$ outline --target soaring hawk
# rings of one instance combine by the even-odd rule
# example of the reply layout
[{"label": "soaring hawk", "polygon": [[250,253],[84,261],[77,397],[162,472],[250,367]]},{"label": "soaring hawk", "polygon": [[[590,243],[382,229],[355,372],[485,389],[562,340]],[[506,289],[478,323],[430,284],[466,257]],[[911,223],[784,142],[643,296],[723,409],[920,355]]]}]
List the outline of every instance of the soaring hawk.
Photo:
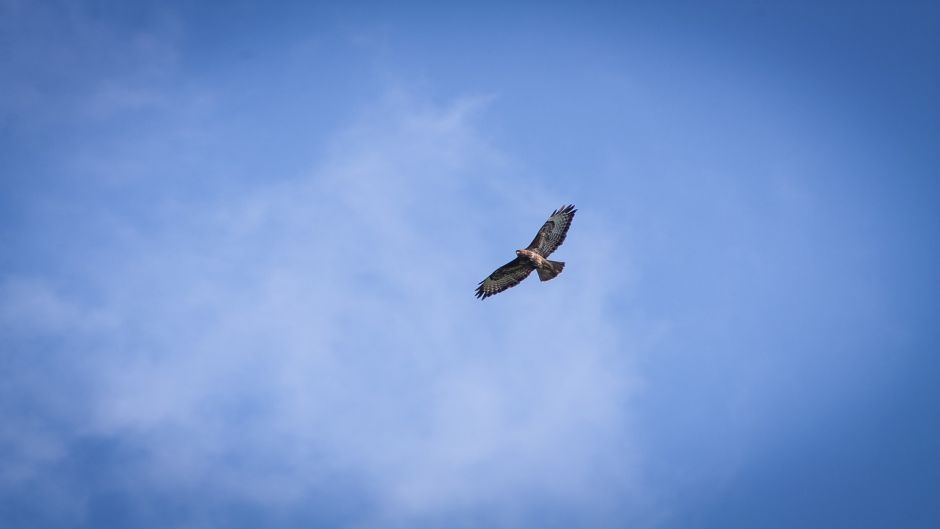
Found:
[{"label": "soaring hawk", "polygon": [[476,297],[483,299],[515,286],[527,277],[533,270],[537,270],[540,280],[545,281],[552,279],[562,272],[565,262],[547,260],[547,257],[563,243],[574,216],[577,211],[573,205],[567,205],[553,212],[549,219],[545,222],[533,240],[527,248],[522,250],[516,250],[517,257],[513,260],[497,269],[479,284],[476,290]]}]

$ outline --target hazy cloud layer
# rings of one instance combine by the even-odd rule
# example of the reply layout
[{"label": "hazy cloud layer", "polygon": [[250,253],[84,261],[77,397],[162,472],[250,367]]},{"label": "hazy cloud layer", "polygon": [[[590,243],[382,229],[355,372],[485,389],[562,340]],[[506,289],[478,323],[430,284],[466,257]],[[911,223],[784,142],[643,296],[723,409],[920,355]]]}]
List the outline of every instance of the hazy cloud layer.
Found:
[{"label": "hazy cloud layer", "polygon": [[[937,128],[940,80],[933,53],[939,10],[923,4],[718,4],[475,7],[231,4],[0,1],[0,401],[0,524],[4,527],[661,527],[935,527],[940,486],[938,372]],[[561,279],[543,284],[534,279],[483,303],[472,296],[476,283],[528,242],[551,209],[572,201],[580,208],[570,236],[555,258],[569,262]]]},{"label": "hazy cloud layer", "polygon": [[[83,423],[83,435],[119,438],[138,454],[125,469],[144,487],[203,487],[265,505],[301,502],[313,489],[334,487],[331,476],[348,475],[375,504],[364,523],[409,523],[437,513],[488,506],[497,524],[525,514],[515,498],[524,495],[537,504],[561,502],[612,509],[615,499],[636,484],[626,405],[636,382],[629,351],[603,306],[619,281],[600,281],[609,260],[626,258],[602,222],[585,215],[558,257],[577,257],[564,282],[526,282],[506,296],[482,303],[471,295],[476,282],[526,244],[559,197],[508,178],[512,162],[481,138],[472,123],[485,101],[468,99],[441,108],[423,107],[402,97],[390,97],[336,136],[325,159],[306,176],[268,185],[260,182],[241,196],[202,200],[161,210],[153,227],[100,236],[124,241],[83,264],[95,300],[71,299],[42,277],[14,277],[4,280],[3,323],[30,337],[53,337],[70,420]],[[11,439],[23,460],[52,461],[75,439],[50,437],[45,451],[31,439]]]}]

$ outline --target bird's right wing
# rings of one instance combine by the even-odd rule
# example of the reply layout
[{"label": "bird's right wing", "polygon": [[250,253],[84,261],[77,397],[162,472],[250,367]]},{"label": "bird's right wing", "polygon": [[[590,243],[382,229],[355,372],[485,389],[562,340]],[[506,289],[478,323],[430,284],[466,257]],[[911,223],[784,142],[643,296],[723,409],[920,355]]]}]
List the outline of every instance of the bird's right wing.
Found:
[{"label": "bird's right wing", "polygon": [[577,211],[573,205],[568,205],[554,211],[550,217],[543,225],[527,249],[535,251],[544,257],[548,257],[553,252],[564,242],[568,230]]},{"label": "bird's right wing", "polygon": [[524,258],[520,256],[497,269],[479,284],[476,290],[476,296],[481,299],[494,295],[507,289],[515,286],[523,280],[534,270],[534,266],[529,259]]}]

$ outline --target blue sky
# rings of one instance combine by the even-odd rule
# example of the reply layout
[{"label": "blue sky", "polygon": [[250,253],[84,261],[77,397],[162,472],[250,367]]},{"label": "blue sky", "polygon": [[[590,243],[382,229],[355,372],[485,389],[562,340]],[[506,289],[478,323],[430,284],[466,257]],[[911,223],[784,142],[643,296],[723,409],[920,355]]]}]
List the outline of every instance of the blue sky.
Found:
[{"label": "blue sky", "polygon": [[[3,527],[329,527],[366,529],[382,527],[925,528],[940,524],[940,284],[940,103],[940,7],[930,2],[625,2],[608,5],[336,5],[187,2],[1,2],[0,10],[0,511]],[[551,210],[570,202],[580,209],[565,245],[554,256],[569,265],[555,282],[530,281],[482,303],[472,296],[476,283],[527,243]]]}]

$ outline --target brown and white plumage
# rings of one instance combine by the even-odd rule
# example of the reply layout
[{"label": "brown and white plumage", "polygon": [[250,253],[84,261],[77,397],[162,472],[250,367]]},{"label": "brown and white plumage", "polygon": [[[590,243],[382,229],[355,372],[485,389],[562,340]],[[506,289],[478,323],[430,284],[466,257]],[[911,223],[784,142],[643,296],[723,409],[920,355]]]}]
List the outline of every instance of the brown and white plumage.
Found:
[{"label": "brown and white plumage", "polygon": [[515,286],[527,277],[536,268],[529,259],[520,256],[497,269],[478,285],[476,292],[477,297],[483,299],[507,289]]},{"label": "brown and white plumage", "polygon": [[548,220],[544,223],[530,245],[525,250],[516,250],[517,258],[497,269],[479,284],[476,290],[476,296],[481,299],[494,295],[518,284],[527,277],[533,270],[537,270],[541,281],[547,281],[557,276],[563,270],[565,263],[546,259],[546,257],[558,248],[563,243],[576,211],[573,205],[568,205],[554,211]]},{"label": "brown and white plumage", "polygon": [[543,257],[547,257],[559,247],[561,246],[565,239],[569,228],[577,210],[573,205],[568,205],[554,211],[550,217],[543,225],[527,249],[538,252]]}]

